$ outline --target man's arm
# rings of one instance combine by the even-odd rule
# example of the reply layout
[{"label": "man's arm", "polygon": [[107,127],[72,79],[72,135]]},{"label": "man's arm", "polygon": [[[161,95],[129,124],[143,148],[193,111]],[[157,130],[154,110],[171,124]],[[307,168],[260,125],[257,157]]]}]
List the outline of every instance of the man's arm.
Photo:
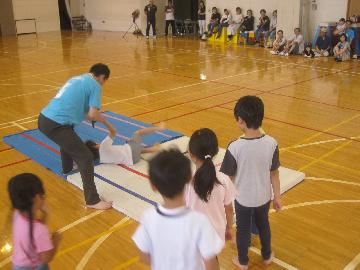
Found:
[{"label": "man's arm", "polygon": [[105,125],[108,130],[109,130],[110,134],[116,135],[116,130],[107,120],[99,110],[100,109],[94,108],[96,107],[91,107],[88,113],[88,117],[87,115],[88,120],[92,121],[99,122]]}]

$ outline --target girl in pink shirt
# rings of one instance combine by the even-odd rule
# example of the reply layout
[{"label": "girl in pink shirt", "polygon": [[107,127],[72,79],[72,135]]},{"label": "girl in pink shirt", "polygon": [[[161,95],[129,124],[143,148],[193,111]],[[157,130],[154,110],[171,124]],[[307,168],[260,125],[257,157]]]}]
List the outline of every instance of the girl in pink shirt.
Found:
[{"label": "girl in pink shirt", "polygon": [[185,195],[186,205],[190,208],[203,213],[208,217],[218,234],[224,241],[232,239],[231,230],[233,223],[233,208],[232,204],[235,198],[236,190],[230,178],[216,170],[215,166],[212,159],[218,152],[218,141],[215,133],[211,129],[204,128],[194,132],[191,137],[189,143],[189,154],[196,167],[196,171],[192,181],[186,186]]},{"label": "girl in pink shirt", "polygon": [[[45,193],[42,182],[36,175],[28,173],[23,173],[10,179],[8,186],[8,190],[11,202],[14,209],[13,224],[13,253],[12,258],[13,266],[13,270],[45,270],[49,269],[48,264],[54,257],[60,241],[60,235],[55,233],[50,237],[48,229],[46,225],[47,212],[45,210]],[[38,219],[35,217],[41,212],[42,217]]]}]

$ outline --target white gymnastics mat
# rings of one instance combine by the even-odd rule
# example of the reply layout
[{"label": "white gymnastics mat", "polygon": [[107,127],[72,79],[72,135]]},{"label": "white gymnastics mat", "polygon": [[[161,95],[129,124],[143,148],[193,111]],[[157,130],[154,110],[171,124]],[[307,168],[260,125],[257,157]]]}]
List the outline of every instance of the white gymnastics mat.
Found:
[{"label": "white gymnastics mat", "polygon": [[[163,202],[161,196],[152,190],[148,179],[147,161],[151,156],[147,154],[142,156],[141,162],[133,166],[127,166],[104,164],[99,165],[95,167],[95,180],[98,191],[101,197],[109,201],[113,201],[113,207],[117,210],[134,219],[139,221],[143,212],[154,204]],[[304,180],[305,174],[301,172],[282,167],[279,168],[280,173],[281,193],[285,192]],[[162,148],[176,147],[186,154],[189,138],[185,136],[162,144]],[[80,173],[67,176],[67,181],[82,189],[82,183]],[[219,153],[214,159],[217,169],[219,169],[225,153],[225,149],[220,149]]]}]

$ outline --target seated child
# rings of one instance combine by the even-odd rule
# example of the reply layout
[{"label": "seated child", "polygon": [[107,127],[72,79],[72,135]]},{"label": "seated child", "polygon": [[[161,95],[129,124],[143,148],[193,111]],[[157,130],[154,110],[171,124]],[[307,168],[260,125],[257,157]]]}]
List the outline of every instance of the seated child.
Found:
[{"label": "seated child", "polygon": [[273,44],[273,48],[272,51],[270,51],[271,54],[276,55],[282,52],[283,51],[286,44],[286,39],[283,34],[283,32],[282,30],[278,30],[276,39]]},{"label": "seated child", "polygon": [[216,7],[213,7],[212,9],[212,13],[210,21],[208,25],[208,37],[211,37],[212,33],[213,35],[214,28],[218,26],[221,18],[221,16]]},{"label": "seated child", "polygon": [[334,51],[335,61],[340,62],[345,61],[350,59],[350,46],[349,42],[346,41],[346,34],[342,34],[340,37],[340,41],[339,42],[334,48],[333,53]]},{"label": "seated child", "polygon": [[179,150],[174,149],[162,151],[149,161],[149,176],[152,189],[159,192],[163,198],[163,203],[153,208],[146,211],[141,220],[140,224],[132,238],[136,245],[140,251],[140,258],[142,262],[151,265],[151,270],[219,270],[219,264],[217,258],[223,247],[224,243],[213,228],[206,216],[198,212],[191,210],[185,206],[184,193],[185,185],[190,181],[192,174],[190,160],[183,155]]},{"label": "seated child", "polygon": [[304,57],[307,58],[314,58],[315,56],[315,54],[313,50],[312,49],[312,45],[311,43],[307,43],[305,47],[304,53]]},{"label": "seated child", "polygon": [[[41,180],[36,175],[29,173],[24,173],[12,177],[8,183],[8,191],[12,206],[14,210],[13,225],[13,250],[12,261],[14,270],[49,270],[48,264],[55,256],[62,236],[57,233],[49,234],[49,230],[46,223],[48,213],[45,206],[45,191]],[[37,217],[41,215],[41,219]]]},{"label": "seated child", "polygon": [[218,31],[217,38],[220,38],[222,32],[222,28],[227,27],[228,27],[231,22],[232,22],[232,18],[228,10],[226,9],[224,9],[224,13],[222,17],[221,18],[220,22],[218,26]]},{"label": "seated child", "polygon": [[232,204],[235,200],[236,190],[232,182],[229,177],[217,171],[212,160],[217,154],[219,150],[218,145],[218,141],[216,135],[212,130],[205,128],[193,132],[189,142],[189,154],[196,167],[196,171],[192,179],[185,189],[185,197],[186,205],[190,208],[205,214],[208,218],[220,237],[223,241],[232,239],[231,233],[233,222],[233,217],[234,213]]},{"label": "seated child", "polygon": [[133,165],[139,162],[141,157],[141,153],[151,153],[156,152],[160,150],[160,143],[150,147],[143,147],[141,137],[148,134],[163,130],[165,125],[163,123],[158,127],[154,127],[141,129],[134,132],[134,136],[124,145],[114,145],[113,140],[116,134],[111,133],[99,144],[92,141],[86,141],[85,143],[94,156],[94,160],[100,160],[100,163],[116,164]]},{"label": "seated child", "polygon": [[240,27],[244,19],[244,17],[242,13],[242,11],[240,7],[237,7],[236,10],[236,14],[235,14],[233,19],[233,23],[230,24],[228,28],[228,40],[229,42],[232,38],[232,37],[236,35],[238,30]]}]

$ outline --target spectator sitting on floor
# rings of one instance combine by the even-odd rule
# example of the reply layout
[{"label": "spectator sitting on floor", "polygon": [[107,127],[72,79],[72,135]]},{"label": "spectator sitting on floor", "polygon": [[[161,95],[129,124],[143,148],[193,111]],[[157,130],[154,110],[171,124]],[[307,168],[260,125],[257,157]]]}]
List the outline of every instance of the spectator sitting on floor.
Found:
[{"label": "spectator sitting on floor", "polygon": [[283,34],[283,32],[282,30],[278,30],[277,32],[277,36],[274,42],[273,43],[273,47],[272,51],[270,51],[271,54],[276,55],[277,55],[283,51],[286,44],[286,39]]},{"label": "spectator sitting on floor", "polygon": [[254,29],[254,18],[252,10],[248,9],[250,10],[247,10],[247,15],[244,19],[243,24],[241,26],[241,31],[244,32],[253,31]]},{"label": "spectator sitting on floor", "polygon": [[237,7],[236,10],[236,14],[234,15],[233,22],[229,25],[228,30],[228,40],[229,42],[232,38],[234,36],[238,33],[237,32],[244,20],[244,15],[243,17],[242,11],[240,7]]},{"label": "spectator sitting on floor", "polygon": [[208,25],[208,37],[211,37],[212,33],[213,35],[214,28],[218,26],[220,21],[221,16],[219,12],[218,12],[216,7],[213,7],[212,9],[212,13],[210,21]]},{"label": "spectator sitting on floor", "polygon": [[333,53],[334,51],[335,61],[340,62],[345,61],[350,59],[350,45],[348,41],[346,41],[346,36],[347,35],[343,34],[340,36],[340,40],[339,42],[334,48]]},{"label": "spectator sitting on floor", "polygon": [[302,55],[304,50],[304,39],[300,31],[300,28],[295,28],[294,31],[294,35],[288,40],[286,45],[284,51],[279,54],[280,55],[288,56],[289,54],[298,55]]},{"label": "spectator sitting on floor", "polygon": [[349,43],[350,47],[350,54],[351,54],[353,59],[357,59],[357,55],[355,51],[355,33],[353,29],[352,28],[352,22],[351,20],[347,20],[346,23],[346,28],[345,35],[346,33],[347,42]]},{"label": "spectator sitting on floor", "polygon": [[265,34],[265,42],[264,47],[267,48],[268,46],[268,39],[274,40],[276,35],[277,19],[277,10],[274,10],[272,16],[270,20],[270,29]]},{"label": "spectator sitting on floor", "polygon": [[228,10],[226,9],[224,9],[224,13],[220,20],[220,22],[218,26],[218,31],[217,38],[220,38],[222,30],[224,27],[228,27],[232,20],[232,18]]},{"label": "spectator sitting on floor", "polygon": [[260,12],[261,16],[259,19],[259,24],[255,32],[256,40],[257,43],[260,43],[261,33],[264,32],[269,31],[270,24],[270,20],[268,16],[266,14],[266,10],[262,8]]},{"label": "spectator sitting on floor", "polygon": [[314,58],[315,56],[315,54],[313,50],[312,49],[312,45],[311,43],[307,43],[305,47],[304,53],[304,57],[307,58]]},{"label": "spectator sitting on floor", "polygon": [[330,44],[330,38],[326,35],[327,31],[327,29],[325,28],[321,28],[320,31],[319,36],[317,39],[315,46],[315,56],[318,57],[322,56],[326,57],[329,56],[331,47]]}]

